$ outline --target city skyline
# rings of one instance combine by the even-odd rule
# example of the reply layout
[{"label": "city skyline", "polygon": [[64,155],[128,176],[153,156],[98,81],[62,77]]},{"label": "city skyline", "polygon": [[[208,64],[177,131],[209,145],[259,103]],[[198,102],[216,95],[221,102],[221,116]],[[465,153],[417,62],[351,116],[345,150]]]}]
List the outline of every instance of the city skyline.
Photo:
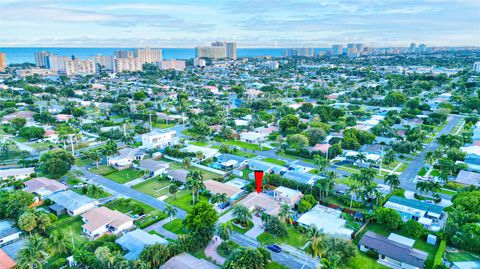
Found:
[{"label": "city skyline", "polygon": [[431,46],[474,46],[480,44],[480,28],[475,26],[480,24],[480,3],[476,1],[450,1],[436,0],[414,1],[341,1],[333,3],[306,0],[273,2],[250,0],[239,3],[232,1],[184,1],[180,3],[173,1],[163,1],[159,3],[151,1],[139,1],[132,3],[125,1],[73,1],[63,2],[50,0],[34,1],[7,0],[0,4],[0,30],[3,34],[0,38],[0,47],[140,47],[144,46],[157,47],[188,48],[207,45],[213,40],[230,40],[238,42],[239,48],[260,47],[329,47],[333,44],[364,43],[375,47],[408,46],[410,42],[425,43]]}]

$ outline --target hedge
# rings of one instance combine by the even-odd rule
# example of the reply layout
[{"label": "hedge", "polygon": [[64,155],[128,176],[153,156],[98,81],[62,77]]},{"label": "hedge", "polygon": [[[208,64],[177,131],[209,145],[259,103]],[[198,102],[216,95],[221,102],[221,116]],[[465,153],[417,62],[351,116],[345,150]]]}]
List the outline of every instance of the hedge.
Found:
[{"label": "hedge", "polygon": [[440,265],[442,264],[442,260],[444,255],[444,253],[446,249],[446,240],[444,239],[442,239],[439,245],[439,247],[437,251],[434,259],[433,268],[435,268],[435,266]]}]

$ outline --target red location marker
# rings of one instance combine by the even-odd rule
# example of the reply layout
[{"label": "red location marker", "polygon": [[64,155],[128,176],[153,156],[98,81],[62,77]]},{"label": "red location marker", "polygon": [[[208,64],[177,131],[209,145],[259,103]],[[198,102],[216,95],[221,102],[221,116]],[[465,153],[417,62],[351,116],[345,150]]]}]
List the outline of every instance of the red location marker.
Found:
[{"label": "red location marker", "polygon": [[262,191],[262,183],[264,172],[262,171],[254,171],[256,186],[256,192],[259,193]]}]

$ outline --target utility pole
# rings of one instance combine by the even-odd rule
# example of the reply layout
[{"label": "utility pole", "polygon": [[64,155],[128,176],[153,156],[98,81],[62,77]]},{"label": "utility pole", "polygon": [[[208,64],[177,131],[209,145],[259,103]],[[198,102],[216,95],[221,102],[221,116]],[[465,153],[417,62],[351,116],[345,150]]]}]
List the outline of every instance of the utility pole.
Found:
[{"label": "utility pole", "polygon": [[70,141],[71,145],[72,155],[75,156],[73,142],[73,135],[70,136]]},{"label": "utility pole", "polygon": [[382,145],[381,150],[381,155],[380,164],[379,175],[381,175],[382,166],[383,160],[383,148],[384,148]]}]

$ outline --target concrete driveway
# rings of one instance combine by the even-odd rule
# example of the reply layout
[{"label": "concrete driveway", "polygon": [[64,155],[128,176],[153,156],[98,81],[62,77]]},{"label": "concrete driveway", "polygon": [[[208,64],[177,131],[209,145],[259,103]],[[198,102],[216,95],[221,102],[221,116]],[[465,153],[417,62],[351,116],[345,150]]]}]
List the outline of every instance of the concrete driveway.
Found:
[{"label": "concrete driveway", "polygon": [[245,236],[255,239],[261,234],[264,232],[263,225],[261,220],[259,217],[253,216],[252,221],[254,225],[250,230],[245,233]]}]

